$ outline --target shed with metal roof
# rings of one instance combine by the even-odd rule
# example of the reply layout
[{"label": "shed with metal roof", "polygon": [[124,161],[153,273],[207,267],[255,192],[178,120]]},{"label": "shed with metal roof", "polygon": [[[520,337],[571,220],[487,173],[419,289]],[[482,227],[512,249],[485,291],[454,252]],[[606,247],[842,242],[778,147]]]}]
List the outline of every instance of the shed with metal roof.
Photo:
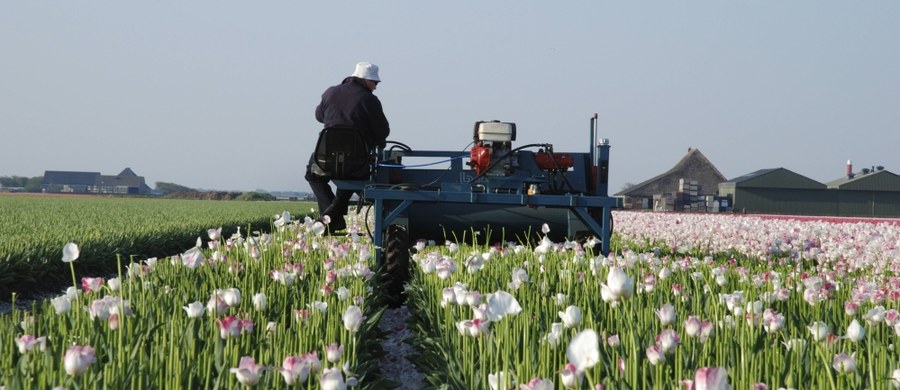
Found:
[{"label": "shed with metal roof", "polygon": [[837,212],[835,195],[827,191],[827,185],[784,168],[760,169],[719,184],[719,196],[730,196],[733,210],[737,212],[809,215],[833,215]]},{"label": "shed with metal roof", "polygon": [[849,174],[845,176],[827,183],[827,187],[838,194],[838,208],[837,215],[846,216],[877,216],[881,217],[900,216],[900,176],[886,170],[882,167],[874,167],[870,169],[864,169],[858,172]]}]

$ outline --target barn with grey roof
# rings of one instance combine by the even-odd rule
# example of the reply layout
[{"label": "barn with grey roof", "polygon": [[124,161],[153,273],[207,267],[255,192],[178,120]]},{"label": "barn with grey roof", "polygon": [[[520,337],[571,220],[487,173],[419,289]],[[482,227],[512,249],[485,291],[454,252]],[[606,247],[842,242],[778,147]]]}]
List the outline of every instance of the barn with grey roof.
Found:
[{"label": "barn with grey roof", "polygon": [[136,175],[130,168],[126,168],[117,175],[103,175],[97,172],[61,171],[45,171],[43,179],[42,191],[46,193],[100,194],[139,195],[145,195],[150,194],[151,188],[146,185],[144,177]]}]

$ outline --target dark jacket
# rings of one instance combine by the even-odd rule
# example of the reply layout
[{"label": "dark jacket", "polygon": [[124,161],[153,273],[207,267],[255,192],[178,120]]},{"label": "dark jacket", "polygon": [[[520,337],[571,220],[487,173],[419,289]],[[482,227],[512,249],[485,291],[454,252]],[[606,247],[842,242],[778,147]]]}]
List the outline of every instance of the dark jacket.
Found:
[{"label": "dark jacket", "polygon": [[352,76],[344,79],[341,84],[329,88],[323,93],[321,102],[316,108],[315,115],[317,120],[327,127],[351,127],[361,129],[376,146],[383,147],[390,132],[389,124],[385,116],[379,99],[363,84],[363,80]]}]

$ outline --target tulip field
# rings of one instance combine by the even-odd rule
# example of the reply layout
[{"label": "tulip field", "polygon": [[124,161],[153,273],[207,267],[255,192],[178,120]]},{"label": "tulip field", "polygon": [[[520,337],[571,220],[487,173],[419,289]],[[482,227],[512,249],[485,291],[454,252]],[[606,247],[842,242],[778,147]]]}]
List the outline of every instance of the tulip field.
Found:
[{"label": "tulip field", "polygon": [[[597,242],[464,243],[416,241],[411,249],[412,278],[406,288],[415,355],[408,357],[426,377],[422,387],[457,389],[875,389],[900,387],[900,352],[893,346],[900,333],[900,251],[900,227],[892,222],[794,220],[735,215],[615,212],[616,232],[609,257],[596,253]],[[284,213],[270,218],[271,232],[222,232],[213,225],[197,231],[197,243],[164,258],[118,259],[117,275],[76,276],[81,254],[77,236],[58,246],[56,257],[70,272],[69,288],[54,298],[0,316],[0,385],[7,389],[86,388],[270,388],[375,389],[420,386],[382,376],[377,364],[384,332],[376,326],[387,310],[381,293],[385,279],[375,263],[376,246],[365,236],[362,215],[354,216],[349,235],[328,235],[322,223]]]},{"label": "tulip field", "polygon": [[78,274],[110,273],[116,270],[116,255],[124,256],[127,263],[129,256],[146,257],[170,255],[181,251],[195,240],[199,231],[210,226],[224,226],[228,235],[241,227],[245,232],[270,227],[271,215],[278,214],[287,209],[293,212],[308,212],[313,202],[265,202],[189,200],[113,197],[92,197],[13,195],[2,195],[0,199],[0,299],[8,299],[12,292],[30,290],[35,286],[61,286],[66,282],[68,269],[58,262],[60,248],[68,242],[75,241],[80,245],[82,254]]}]

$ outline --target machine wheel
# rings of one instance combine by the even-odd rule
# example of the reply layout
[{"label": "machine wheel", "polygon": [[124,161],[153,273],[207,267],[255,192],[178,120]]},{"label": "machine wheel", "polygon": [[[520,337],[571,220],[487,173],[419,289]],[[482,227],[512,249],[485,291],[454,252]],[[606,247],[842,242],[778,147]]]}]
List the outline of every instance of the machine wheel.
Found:
[{"label": "machine wheel", "polygon": [[408,234],[405,227],[400,225],[390,225],[385,236],[384,253],[384,268],[387,279],[386,288],[386,301],[388,305],[393,308],[399,307],[404,303],[406,296],[404,289],[404,285],[410,280],[410,273],[409,264],[410,256],[408,240]]}]

